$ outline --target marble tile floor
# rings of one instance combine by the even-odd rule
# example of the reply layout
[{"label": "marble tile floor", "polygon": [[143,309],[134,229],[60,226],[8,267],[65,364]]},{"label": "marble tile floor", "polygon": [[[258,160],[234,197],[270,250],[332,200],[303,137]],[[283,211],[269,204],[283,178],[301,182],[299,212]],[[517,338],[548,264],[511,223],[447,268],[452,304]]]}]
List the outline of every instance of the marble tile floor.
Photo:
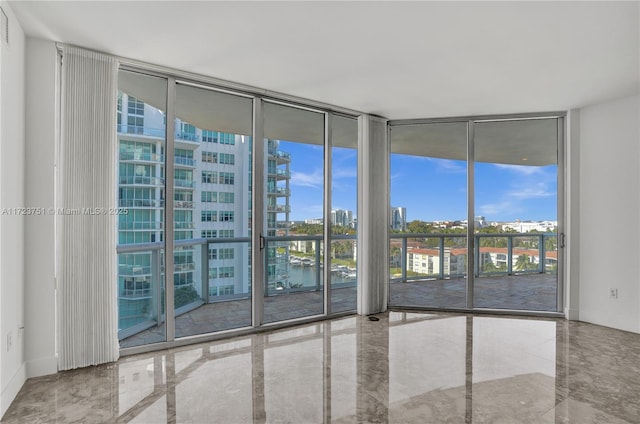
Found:
[{"label": "marble tile floor", "polygon": [[[514,276],[476,279],[474,297],[477,307],[486,308],[543,311],[555,311],[556,305],[557,284],[555,275],[545,274],[529,274]],[[207,304],[177,317],[175,323],[177,337],[181,337],[251,326],[251,306],[249,298],[230,301]],[[453,279],[451,280],[433,280],[390,284],[390,302],[391,306],[454,308],[464,308],[466,304],[466,279]],[[298,292],[265,298],[265,319],[267,323],[320,314],[323,314],[323,292]],[[332,290],[333,312],[356,311],[356,287],[352,286]],[[163,326],[156,326],[120,341],[122,348],[160,342],[165,339]]]},{"label": "marble tile floor", "polygon": [[118,362],[28,380],[5,415],[1,423],[330,423],[640,423],[640,335],[584,323],[552,319],[442,313],[389,312],[377,315],[380,321],[371,321],[367,317],[351,316],[273,331],[121,358]]}]

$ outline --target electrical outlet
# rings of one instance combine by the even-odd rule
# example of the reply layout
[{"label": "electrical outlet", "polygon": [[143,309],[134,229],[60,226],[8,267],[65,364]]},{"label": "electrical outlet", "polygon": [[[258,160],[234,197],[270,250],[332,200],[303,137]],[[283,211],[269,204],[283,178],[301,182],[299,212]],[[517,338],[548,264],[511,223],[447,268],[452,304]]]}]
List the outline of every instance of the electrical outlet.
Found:
[{"label": "electrical outlet", "polygon": [[610,298],[617,299],[618,297],[618,289],[616,288],[610,288],[609,292]]}]

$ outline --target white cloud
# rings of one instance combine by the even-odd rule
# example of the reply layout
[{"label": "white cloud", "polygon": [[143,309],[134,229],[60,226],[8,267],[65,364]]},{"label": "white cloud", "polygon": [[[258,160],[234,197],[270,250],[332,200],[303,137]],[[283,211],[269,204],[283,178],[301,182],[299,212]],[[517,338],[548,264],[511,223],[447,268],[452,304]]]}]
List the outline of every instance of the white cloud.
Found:
[{"label": "white cloud", "polygon": [[391,181],[398,180],[405,176],[404,175],[403,173],[399,172],[400,173],[391,174],[390,177]]},{"label": "white cloud", "polygon": [[538,166],[512,165],[503,164],[494,164],[495,167],[522,175],[529,176],[544,173],[546,167]]},{"label": "white cloud", "polygon": [[539,183],[532,187],[526,187],[519,189],[517,188],[512,191],[506,193],[507,196],[513,198],[521,200],[548,197],[554,196],[557,194],[553,191],[549,191],[544,183]]},{"label": "white cloud", "polygon": [[345,168],[334,167],[331,174],[333,179],[352,178],[356,178],[357,176],[357,169],[351,167]]},{"label": "white cloud", "polygon": [[324,183],[323,172],[321,169],[317,169],[309,173],[300,172],[291,170],[291,177],[290,184],[292,185],[317,188],[322,188]]},{"label": "white cloud", "polygon": [[507,200],[499,203],[491,203],[480,205],[476,208],[476,214],[486,216],[488,217],[496,215],[504,215],[506,212],[510,214],[522,212],[524,208],[512,202]]},{"label": "white cloud", "polygon": [[467,173],[467,168],[466,163],[460,161],[452,160],[440,159],[436,161],[439,171],[450,173]]}]

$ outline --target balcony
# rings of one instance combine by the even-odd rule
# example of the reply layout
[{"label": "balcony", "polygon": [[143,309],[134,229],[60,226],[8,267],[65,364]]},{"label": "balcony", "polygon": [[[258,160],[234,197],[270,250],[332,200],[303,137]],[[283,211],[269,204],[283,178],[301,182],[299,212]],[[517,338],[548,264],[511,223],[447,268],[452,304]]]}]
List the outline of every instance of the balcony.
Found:
[{"label": "balcony", "polygon": [[179,156],[175,156],[174,158],[174,162],[176,166],[192,168],[196,166],[196,160],[192,158],[188,157]]},{"label": "balcony", "polygon": [[[556,312],[557,308],[558,291],[557,274],[557,234],[509,234],[475,234],[475,241],[473,283],[473,307],[478,308],[523,310]],[[391,238],[390,261],[390,305],[413,307],[467,308],[467,263],[466,234],[392,234]]]},{"label": "balcony", "polygon": [[267,211],[270,212],[285,213],[290,212],[290,205],[267,205]]},{"label": "balcony", "polygon": [[178,230],[183,229],[193,229],[195,228],[195,224],[193,222],[189,221],[184,221],[186,222],[174,222],[174,229]]},{"label": "balcony", "polygon": [[119,156],[120,161],[142,162],[149,163],[147,162],[156,163],[164,163],[164,155],[153,153],[133,151],[120,151]]},{"label": "balcony", "polygon": [[164,140],[165,138],[165,128],[152,128],[141,126],[122,124],[119,125],[117,125],[117,132],[120,134],[127,134],[148,137],[152,137],[157,139]]},{"label": "balcony", "polygon": [[174,187],[194,189],[195,185],[195,181],[191,180],[181,179],[174,179]]},{"label": "balcony", "polygon": [[174,208],[179,209],[193,209],[195,206],[195,202],[192,201],[176,200],[174,202]]},{"label": "balcony", "polygon": [[151,296],[151,288],[142,288],[140,289],[122,289],[120,292],[120,297],[124,299],[132,300],[136,300],[147,299]]},{"label": "balcony", "polygon": [[291,158],[290,153],[275,149],[275,148],[270,147],[268,150],[268,155],[277,159],[277,163],[280,164],[290,162]]},{"label": "balcony", "polygon": [[123,265],[119,265],[118,270],[119,275],[128,277],[129,276],[133,276],[137,277],[142,276],[151,276],[151,266],[145,266]]},{"label": "balcony", "polygon": [[163,223],[160,221],[136,221],[132,222],[122,221],[118,223],[118,228],[121,232],[121,230],[161,230],[163,227]]},{"label": "balcony", "polygon": [[143,176],[119,176],[119,185],[130,185],[149,186],[160,187],[164,185],[164,180],[163,178]]},{"label": "balcony", "polygon": [[[480,248],[476,257],[485,256],[485,262],[480,262],[475,276],[474,306],[481,308],[547,311],[556,310],[557,281],[553,263],[530,259],[528,269],[518,258],[535,250],[544,258],[557,257],[557,250],[546,249],[557,236],[553,234],[508,234],[488,235],[478,234],[475,241]],[[302,236],[265,237],[265,254],[270,255],[266,262],[275,268],[264,284],[265,322],[322,314],[324,298],[324,268],[322,236],[306,235]],[[415,251],[426,238],[434,245],[432,263],[438,265],[433,273],[418,273],[410,269],[406,254],[391,259],[398,272],[390,277],[390,305],[425,307],[466,308],[466,269],[451,266],[451,255],[466,259],[466,255],[455,255],[458,245],[465,245],[466,236],[453,234],[392,234],[391,243],[405,252]],[[177,247],[192,249],[194,253],[194,262],[176,265],[175,272],[193,272],[195,282],[185,289],[198,294],[190,303],[176,306],[176,330],[185,335],[220,331],[251,325],[251,288],[231,294],[215,294],[210,284],[208,252],[210,246],[235,246],[239,249],[250,249],[250,238],[183,240],[175,243]],[[136,309],[135,302],[125,298],[121,290],[121,300],[131,311],[140,310],[147,311],[136,320],[122,315],[120,321],[130,326],[120,330],[121,347],[162,340],[162,334],[155,327],[165,319],[161,315],[150,315],[162,293],[161,251],[164,243],[154,243],[147,245],[127,245],[118,247],[118,254],[145,250],[152,256],[150,269],[132,271],[129,267],[122,270],[137,275],[151,271],[152,290],[148,299],[139,301],[149,306]],[[339,253],[338,244],[353,243],[355,235],[336,235],[332,237],[331,288],[332,312],[355,310],[356,288],[356,262]],[[495,252],[485,246],[491,237],[500,237],[511,246],[505,252],[506,269],[497,271],[487,263]],[[304,252],[291,249],[292,244],[304,248]],[[237,274],[229,280],[234,281],[243,278]],[[203,256],[199,261],[198,248]],[[526,250],[520,247],[528,244]],[[445,263],[448,256],[449,266]]]},{"label": "balcony", "polygon": [[200,145],[200,136],[196,134],[184,132],[176,131],[174,139],[176,147],[194,150]]},{"label": "balcony", "polygon": [[283,169],[276,168],[276,169],[272,168],[268,169],[268,175],[273,176],[274,176],[279,180],[291,179],[290,178],[290,171]]},{"label": "balcony", "polygon": [[119,199],[119,207],[132,208],[160,208],[164,207],[164,201],[155,199]]},{"label": "balcony", "polygon": [[284,187],[277,187],[273,188],[268,188],[268,194],[274,194],[279,197],[285,197],[290,196],[290,189],[288,189]]},{"label": "balcony", "polygon": [[183,263],[176,263],[174,266],[174,271],[175,273],[184,272],[194,271],[196,268],[196,264],[192,262],[187,262]]},{"label": "balcony", "polygon": [[[236,271],[236,276],[220,278],[209,276],[210,261],[208,257],[209,247],[221,248],[235,246],[237,260],[243,250],[249,253],[251,238],[245,237],[226,239],[198,239],[176,241],[176,250],[187,249],[193,251],[193,261],[174,264],[174,274],[193,272],[193,284],[183,285],[176,282],[175,289],[196,294],[187,304],[176,304],[176,335],[186,335],[225,330],[251,324],[251,288],[230,294],[218,293],[210,278],[227,281],[242,286],[237,280],[243,277]],[[323,285],[322,236],[265,237],[265,252],[271,252],[267,263],[276,267],[278,272],[268,278],[264,285],[265,299],[265,322],[323,313]],[[164,337],[158,330],[158,325],[164,323],[162,304],[164,274],[162,270],[163,243],[150,243],[142,245],[118,245],[118,255],[137,253],[150,255],[150,266],[133,271],[133,267],[121,266],[121,272],[136,275],[150,275],[150,288],[145,288],[146,292],[129,292],[123,288],[119,289],[120,299],[120,326],[119,337],[122,348],[160,340]],[[348,267],[336,267],[331,272],[332,300],[335,311],[355,310],[356,303],[355,290],[355,279],[348,274]],[[291,261],[292,256],[284,253],[292,241],[307,242],[314,246],[313,251],[304,255],[305,265],[300,267]],[[225,261],[232,261],[236,259],[220,259],[211,263],[224,266]],[[140,296],[139,300],[135,300],[133,295]]]}]

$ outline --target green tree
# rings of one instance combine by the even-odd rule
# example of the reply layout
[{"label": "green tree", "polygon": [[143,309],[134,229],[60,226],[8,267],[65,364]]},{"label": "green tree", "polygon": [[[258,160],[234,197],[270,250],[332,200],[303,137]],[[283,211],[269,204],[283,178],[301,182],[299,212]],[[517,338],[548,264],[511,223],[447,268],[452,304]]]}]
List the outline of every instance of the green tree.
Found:
[{"label": "green tree", "polygon": [[515,266],[515,269],[521,271],[529,269],[530,260],[528,255],[524,254],[522,254],[518,256]]},{"label": "green tree", "polygon": [[422,234],[434,232],[433,229],[433,225],[429,223],[422,221],[418,220],[414,220],[407,224],[407,232],[417,234],[423,233]]}]

